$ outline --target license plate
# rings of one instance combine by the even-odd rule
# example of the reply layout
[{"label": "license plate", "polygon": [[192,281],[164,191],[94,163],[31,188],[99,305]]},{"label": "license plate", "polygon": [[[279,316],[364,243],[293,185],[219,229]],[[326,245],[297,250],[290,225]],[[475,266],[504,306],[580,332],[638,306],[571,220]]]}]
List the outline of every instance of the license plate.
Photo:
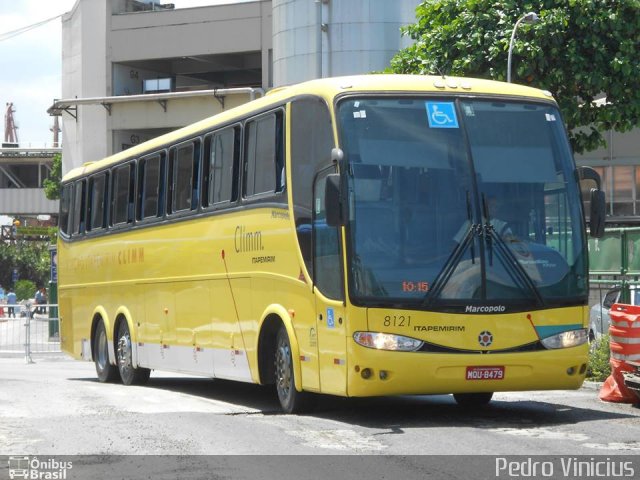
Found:
[{"label": "license plate", "polygon": [[504,379],[505,370],[504,366],[470,366],[466,368],[466,380],[500,380]]}]

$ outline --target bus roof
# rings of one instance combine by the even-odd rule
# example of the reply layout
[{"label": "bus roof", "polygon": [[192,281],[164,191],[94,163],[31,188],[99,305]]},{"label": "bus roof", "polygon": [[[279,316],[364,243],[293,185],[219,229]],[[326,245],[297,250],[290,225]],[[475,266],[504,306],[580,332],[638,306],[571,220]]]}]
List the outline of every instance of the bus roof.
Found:
[{"label": "bus roof", "polygon": [[336,77],[313,80],[272,90],[262,97],[242,105],[217,114],[150,140],[100,160],[85,163],[80,167],[73,169],[64,176],[64,181],[97,171],[123,160],[134,158],[160,149],[165,145],[185,140],[220,124],[229,123],[254,111],[259,111],[269,107],[284,103],[289,99],[303,95],[317,95],[329,101],[338,94],[352,92],[414,92],[419,93],[440,92],[450,94],[487,94],[524,97],[551,100],[551,93],[521,85],[474,78],[413,75],[372,74],[366,75]]}]

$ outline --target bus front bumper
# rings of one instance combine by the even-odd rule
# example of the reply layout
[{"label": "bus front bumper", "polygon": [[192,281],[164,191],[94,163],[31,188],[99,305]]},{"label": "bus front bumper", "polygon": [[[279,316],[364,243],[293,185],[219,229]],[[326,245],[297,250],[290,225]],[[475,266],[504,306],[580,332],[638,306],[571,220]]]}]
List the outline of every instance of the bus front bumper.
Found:
[{"label": "bus front bumper", "polygon": [[432,353],[384,351],[352,345],[348,375],[348,396],[365,396],[423,394],[438,394],[538,390],[579,389],[585,378],[588,356],[588,344],[577,347],[536,352],[497,354],[438,354]]}]

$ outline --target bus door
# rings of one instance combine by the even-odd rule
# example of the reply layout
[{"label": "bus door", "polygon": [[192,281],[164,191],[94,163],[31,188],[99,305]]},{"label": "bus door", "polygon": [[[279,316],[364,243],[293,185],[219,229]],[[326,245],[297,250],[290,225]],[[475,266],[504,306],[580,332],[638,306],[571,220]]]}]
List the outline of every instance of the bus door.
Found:
[{"label": "bus door", "polygon": [[342,267],[342,257],[340,245],[340,228],[327,226],[324,197],[327,174],[334,173],[335,169],[331,167],[317,174],[314,184],[314,210],[313,233],[314,269],[314,287],[316,307],[316,319],[318,352],[320,375],[320,388],[323,393],[338,394],[346,394],[346,376],[347,372],[346,351],[346,323]]}]

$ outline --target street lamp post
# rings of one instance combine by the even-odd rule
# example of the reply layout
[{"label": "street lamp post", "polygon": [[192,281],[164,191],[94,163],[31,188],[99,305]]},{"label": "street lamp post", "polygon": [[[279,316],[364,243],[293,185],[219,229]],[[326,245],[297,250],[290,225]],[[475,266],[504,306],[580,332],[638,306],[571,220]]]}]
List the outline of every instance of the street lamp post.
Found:
[{"label": "street lamp post", "polygon": [[539,21],[539,16],[534,12],[529,12],[519,18],[514,26],[511,37],[509,47],[508,54],[507,77],[507,82],[511,83],[511,74],[512,54],[513,46],[517,29],[521,22],[522,23],[533,24]]}]

